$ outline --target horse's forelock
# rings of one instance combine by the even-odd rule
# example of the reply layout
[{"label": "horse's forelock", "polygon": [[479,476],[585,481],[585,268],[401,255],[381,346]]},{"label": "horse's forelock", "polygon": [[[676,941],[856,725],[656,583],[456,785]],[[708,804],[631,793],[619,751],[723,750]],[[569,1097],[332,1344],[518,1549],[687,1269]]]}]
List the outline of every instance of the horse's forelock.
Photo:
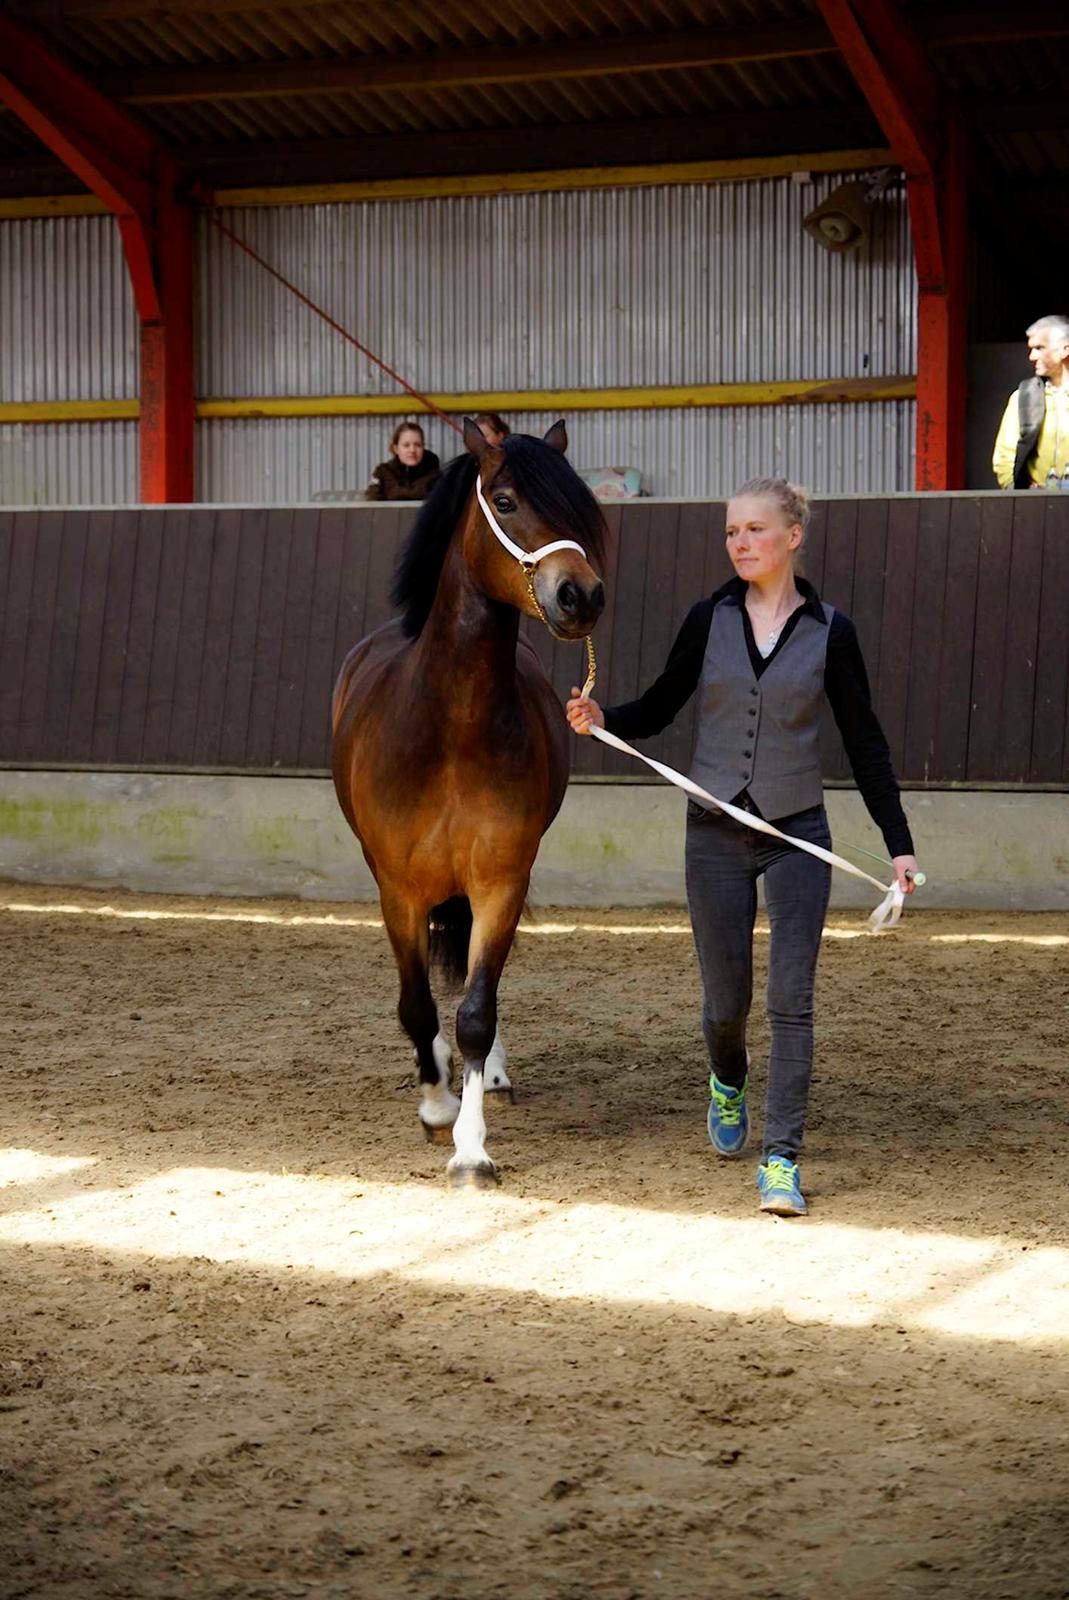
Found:
[{"label": "horse's forelock", "polygon": [[562,537],[573,537],[583,545],[590,560],[600,566],[605,562],[608,532],[600,504],[562,453],[531,435],[510,435],[504,442],[505,464],[518,497],[526,502],[548,531]]}]

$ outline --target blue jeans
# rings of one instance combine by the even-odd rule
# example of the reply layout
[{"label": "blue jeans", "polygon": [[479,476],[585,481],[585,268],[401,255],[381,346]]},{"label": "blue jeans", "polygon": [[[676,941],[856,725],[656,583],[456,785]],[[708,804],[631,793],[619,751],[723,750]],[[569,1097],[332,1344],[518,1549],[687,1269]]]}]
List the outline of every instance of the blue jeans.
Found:
[{"label": "blue jeans", "polygon": [[[775,1154],[796,1160],[804,1132],[813,1059],[813,996],[815,972],[830,889],[831,868],[813,856],[745,827],[722,814],[688,802],[686,842],[686,878],[689,909],[703,982],[703,1028],[713,1072],[725,1086],[740,1087],[747,1076],[746,1025],[752,1002],[752,943],[757,904],[757,877],[763,873],[770,932],[767,1002],[771,1033],[764,1132],[764,1160]],[[783,832],[829,848],[832,841],[822,804],[774,821]]]}]

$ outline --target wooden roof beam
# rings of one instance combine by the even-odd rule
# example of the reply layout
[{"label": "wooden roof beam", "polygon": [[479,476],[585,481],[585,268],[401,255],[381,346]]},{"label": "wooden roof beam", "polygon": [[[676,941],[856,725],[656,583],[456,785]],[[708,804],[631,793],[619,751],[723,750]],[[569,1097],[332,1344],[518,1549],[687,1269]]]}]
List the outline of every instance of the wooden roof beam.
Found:
[{"label": "wooden roof beam", "polygon": [[[1033,0],[1026,15],[1017,15],[1000,0],[950,0],[942,5],[926,0],[923,5],[915,3],[905,16],[921,40],[934,45],[975,44],[1063,37],[1069,34],[1069,15],[1059,0]],[[100,20],[180,20],[186,15],[234,17],[264,10],[265,0],[8,0],[7,10],[18,19],[59,24],[71,19]],[[272,10],[296,12],[322,10],[337,6],[338,0],[271,0]]]},{"label": "wooden roof beam", "polygon": [[[532,46],[328,58],[144,68],[125,66],[103,69],[98,80],[103,91],[116,101],[148,105],[212,100],[382,92],[573,79],[789,59],[802,60],[836,52],[836,40],[818,18],[765,27],[688,29],[683,31],[568,40]],[[924,11],[916,16],[918,37],[941,47],[1069,35],[1069,10],[1048,0],[1041,0],[1021,19],[990,7]],[[20,14],[46,21],[73,15],[89,18],[142,16],[150,20],[190,10],[189,4],[169,6],[137,0],[20,0]],[[244,10],[245,6],[203,0],[195,9],[206,13]]]},{"label": "wooden roof beam", "polygon": [[139,69],[126,67],[102,73],[100,82],[107,92],[130,104],[158,104],[204,100],[400,91],[583,78],[812,56],[834,52],[835,44],[819,21],[805,21],[772,28],[686,30],[678,33],[577,40],[531,47],[390,55],[384,54],[312,60],[262,62],[188,67]]},{"label": "wooden roof beam", "polygon": [[187,150],[186,157],[212,188],[257,183],[281,184],[493,172],[520,172],[535,169],[635,165],[678,161],[684,151],[689,161],[834,150],[883,149],[882,142],[866,106],[853,106],[706,116],[467,130],[433,135],[415,134],[338,139],[204,145]]}]

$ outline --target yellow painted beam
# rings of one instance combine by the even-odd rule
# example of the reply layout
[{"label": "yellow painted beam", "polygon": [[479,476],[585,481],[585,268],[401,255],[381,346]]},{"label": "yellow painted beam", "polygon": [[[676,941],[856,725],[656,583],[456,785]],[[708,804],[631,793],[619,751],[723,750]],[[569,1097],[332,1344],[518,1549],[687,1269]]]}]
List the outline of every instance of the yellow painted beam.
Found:
[{"label": "yellow painted beam", "polygon": [[[453,175],[288,186],[232,188],[217,191],[213,197],[215,206],[270,206],[349,203],[382,200],[407,200],[585,189],[603,189],[678,184],[706,184],[778,177],[801,171],[832,173],[868,170],[892,163],[892,156],[886,148],[791,155],[624,166],[547,170],[524,173]],[[95,196],[87,194],[0,199],[0,220],[99,215],[107,210]]]},{"label": "yellow painted beam", "polygon": [[137,399],[123,400],[99,400],[43,402],[16,402],[0,403],[0,425],[56,423],[98,422],[117,420],[137,420],[140,414],[140,405]]},{"label": "yellow painted beam", "polygon": [[894,159],[887,148],[641,165],[542,170],[523,173],[451,175],[305,185],[219,189],[213,195],[216,206],[265,206],[346,203],[380,200],[407,200],[587,189],[602,189],[679,184],[708,184],[785,176],[800,171],[845,173],[891,165]]},{"label": "yellow painted beam", "polygon": [[107,208],[95,195],[46,196],[0,199],[0,220],[21,220],[58,217],[94,216],[107,214]]},{"label": "yellow painted beam", "polygon": [[[790,403],[826,403],[914,398],[917,384],[911,375],[877,378],[780,382],[757,384],[686,385],[622,388],[454,393],[436,392],[427,396],[437,408],[457,415],[479,411],[568,413],[608,410],[761,406]],[[419,413],[420,407],[403,393],[364,396],[283,397],[271,399],[215,399],[198,402],[197,418],[208,419],[264,417],[395,416]]]},{"label": "yellow painted beam", "polygon": [[[457,415],[482,411],[554,413],[564,415],[586,411],[599,411],[760,406],[809,403],[858,403],[915,398],[917,381],[910,374],[879,377],[751,383],[530,391],[432,393],[428,397],[440,410]],[[376,395],[214,399],[197,401],[196,414],[198,420],[420,415],[420,408],[406,393]],[[138,420],[140,404],[135,400],[0,403],[0,425]]]}]

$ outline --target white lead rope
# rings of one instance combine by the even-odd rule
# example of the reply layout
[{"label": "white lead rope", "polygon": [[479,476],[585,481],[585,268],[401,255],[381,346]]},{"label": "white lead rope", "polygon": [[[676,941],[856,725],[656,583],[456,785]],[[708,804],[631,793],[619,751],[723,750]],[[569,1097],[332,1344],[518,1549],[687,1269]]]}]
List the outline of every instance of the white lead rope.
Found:
[{"label": "white lead rope", "polygon": [[593,724],[590,730],[592,735],[613,748],[644,763],[670,782],[706,806],[718,809],[745,826],[764,834],[781,839],[831,865],[871,884],[884,893],[884,898],[868,920],[869,931],[874,934],[898,924],[904,901],[904,892],[896,881],[889,887],[844,858],[820,846],[784,833],[763,819],[731,803],[718,799],[674,769],[642,753],[623,740]]},{"label": "white lead rope", "polygon": [[[757,831],[782,840],[874,886],[884,893],[884,899],[869,918],[868,927],[874,933],[895,926],[899,920],[904,902],[904,892],[896,881],[889,887],[844,858],[819,846],[786,834],[761,818],[734,805],[716,798],[672,768],[640,752],[629,744],[603,729],[593,725],[589,731],[604,743],[644,763],[670,782],[692,796],[704,805],[716,808],[740,823]],[[543,558],[561,549],[575,549],[586,559],[586,552],[576,541],[564,539],[549,543],[534,551],[526,551],[507,536],[494,515],[484,495],[480,479],[476,474],[475,489],[478,502],[489,525],[501,544],[523,567],[531,585],[535,568]],[[582,691],[584,697],[588,697],[594,686],[593,669]],[[537,607],[538,601],[531,586],[531,595]]]}]

